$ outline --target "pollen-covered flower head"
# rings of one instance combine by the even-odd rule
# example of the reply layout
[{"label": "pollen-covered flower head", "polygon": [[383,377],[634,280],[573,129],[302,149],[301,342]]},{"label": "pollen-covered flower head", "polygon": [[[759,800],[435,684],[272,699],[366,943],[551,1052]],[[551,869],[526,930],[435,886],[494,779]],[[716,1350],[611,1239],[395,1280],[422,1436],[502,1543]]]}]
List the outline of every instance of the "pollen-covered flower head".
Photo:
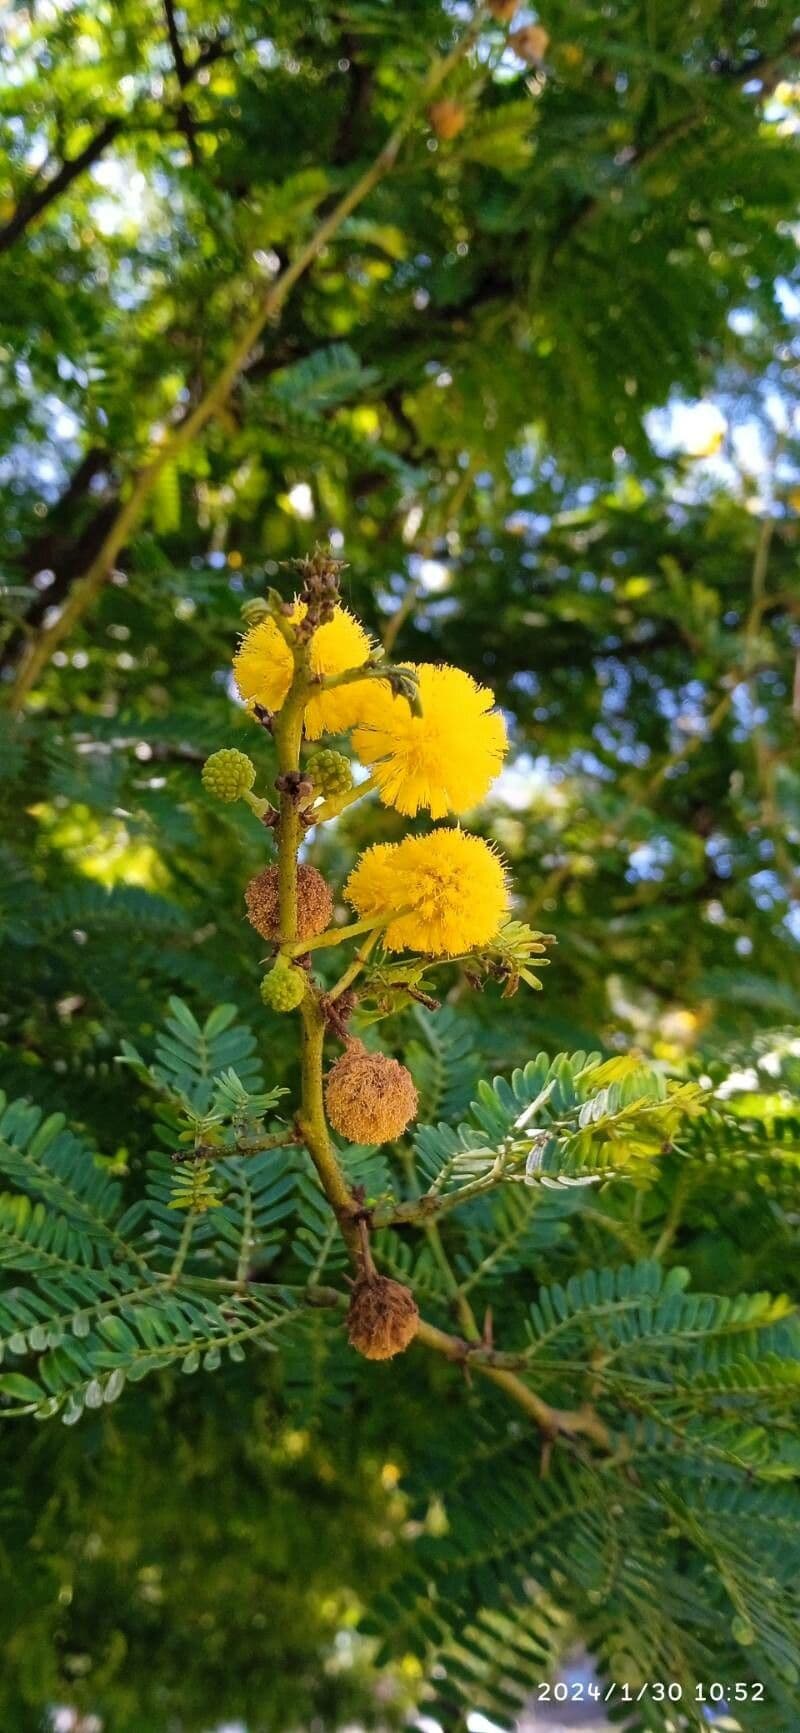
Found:
[{"label": "pollen-covered flower head", "polygon": [[406,698],[393,695],[387,682],[373,681],[351,689],[359,695],[359,718],[353,737],[354,752],[372,771],[383,801],[404,814],[415,815],[420,808],[428,808],[434,818],[468,811],[482,799],[501,766],[506,747],[506,732],[502,716],[494,707],[494,695],[457,667],[421,664],[416,666],[422,715],[414,715]]},{"label": "pollen-covered flower head", "polygon": [[[272,712],[280,710],[286,698],[293,675],[293,655],[274,620],[267,618],[252,627],[243,638],[233,660],[234,677],[239,694],[250,709],[257,703]],[[314,675],[329,676],[363,665],[370,653],[370,641],[363,627],[346,609],[337,605],[331,619],[317,629],[310,642],[310,664]],[[314,740],[325,732],[337,733],[350,727],[361,713],[359,695],[366,689],[366,682],[312,695],[306,707],[304,720],[307,737]],[[292,624],[303,618],[306,605],[297,603],[289,619]]]},{"label": "pollen-covered flower head", "polygon": [[503,863],[490,844],[457,828],[441,827],[424,836],[409,836],[397,844],[378,844],[362,854],[345,886],[345,895],[362,918],[379,918],[398,910],[386,927],[383,941],[389,950],[411,949],[430,955],[456,955],[476,949],[494,938],[508,910],[509,893]]}]

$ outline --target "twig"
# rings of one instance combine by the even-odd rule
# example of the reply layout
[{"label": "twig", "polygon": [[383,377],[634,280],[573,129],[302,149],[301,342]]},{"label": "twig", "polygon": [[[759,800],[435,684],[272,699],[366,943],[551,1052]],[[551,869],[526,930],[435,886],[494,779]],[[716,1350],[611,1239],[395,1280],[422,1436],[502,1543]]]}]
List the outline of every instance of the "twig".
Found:
[{"label": "twig", "polygon": [[[574,1410],[559,1409],[550,1405],[516,1374],[512,1367],[526,1365],[523,1357],[504,1354],[480,1342],[470,1343],[420,1319],[415,1341],[457,1365],[467,1365],[499,1387],[536,1425],[546,1438],[586,1436],[606,1452],[614,1446],[609,1428],[588,1404]],[[309,1305],[346,1310],[348,1297],[333,1288],[311,1287],[306,1291]]]},{"label": "twig", "polygon": [[195,1161],[221,1161],[236,1157],[246,1157],[279,1148],[287,1148],[302,1142],[302,1138],[296,1127],[288,1126],[279,1131],[237,1140],[234,1146],[205,1143],[200,1143],[189,1149],[173,1152],[172,1160],[177,1164],[188,1164]]},{"label": "twig", "polygon": [[[109,117],[74,157],[64,159],[56,173],[42,185],[35,177],[22,195],[11,217],[0,229],[0,253],[12,247],[35,221],[89,168],[98,160],[121,133],[133,130],[135,119],[135,115]],[[184,89],[196,78],[197,74],[222,56],[226,51],[222,40],[207,44],[192,64],[185,66]]]},{"label": "twig", "polygon": [[327,1003],[335,1003],[351,985],[361,971],[377,941],[379,936],[379,929],[373,928],[359,948],[351,962],[326,996]]}]

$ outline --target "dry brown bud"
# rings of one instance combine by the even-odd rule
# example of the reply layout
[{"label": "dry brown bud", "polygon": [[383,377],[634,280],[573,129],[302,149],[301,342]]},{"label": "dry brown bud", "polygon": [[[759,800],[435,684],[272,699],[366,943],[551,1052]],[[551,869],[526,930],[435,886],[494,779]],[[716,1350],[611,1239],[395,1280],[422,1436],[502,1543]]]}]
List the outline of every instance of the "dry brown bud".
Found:
[{"label": "dry brown bud", "polygon": [[464,128],[467,118],[467,111],[463,104],[452,98],[444,98],[428,107],[428,118],[432,127],[438,138],[447,141],[454,139]]},{"label": "dry brown bud", "polygon": [[[333,902],[330,890],[322,875],[312,866],[304,864],[298,868],[297,877],[298,901],[298,936],[301,940],[313,937],[324,931],[332,920]],[[279,934],[279,895],[277,866],[269,866],[251,879],[244,890],[248,921],[265,939],[276,939]]]},{"label": "dry brown bud", "polygon": [[328,1074],[325,1089],[325,1100],[328,1116],[335,1131],[352,1143],[366,1145],[378,1145],[400,1137],[417,1112],[418,1096],[411,1074],[399,1062],[381,1053],[370,1053],[358,1040],[351,1040]]},{"label": "dry brown bud", "polygon": [[539,66],[546,56],[550,42],[549,32],[541,25],[529,25],[518,29],[509,36],[509,45],[519,58],[534,66]]},{"label": "dry brown bud", "polygon": [[493,17],[501,22],[508,22],[513,18],[519,7],[520,0],[488,0],[488,8]]},{"label": "dry brown bud", "polygon": [[415,1299],[409,1289],[390,1278],[373,1274],[361,1276],[353,1288],[347,1316],[348,1339],[352,1347],[369,1360],[387,1360],[404,1351],[415,1337],[419,1321],[419,1314]]}]

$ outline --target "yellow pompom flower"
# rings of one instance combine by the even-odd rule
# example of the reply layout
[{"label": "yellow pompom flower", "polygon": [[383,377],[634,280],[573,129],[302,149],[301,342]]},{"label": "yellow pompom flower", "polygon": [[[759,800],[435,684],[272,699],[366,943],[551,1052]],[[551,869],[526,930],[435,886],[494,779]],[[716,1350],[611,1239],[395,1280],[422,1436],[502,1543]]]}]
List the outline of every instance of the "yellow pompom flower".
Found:
[{"label": "yellow pompom flower", "polygon": [[[258,703],[273,712],[280,710],[288,693],[293,671],[293,654],[274,621],[268,618],[253,626],[243,637],[233,661],[235,683],[242,699],[250,709]],[[310,662],[313,673],[324,676],[333,675],[364,664],[372,650],[369,639],[361,624],[344,608],[337,606],[331,620],[319,627],[311,639]],[[366,689],[367,681],[313,696],[305,710],[305,728],[308,739],[316,739],[325,732],[336,733],[349,728],[361,713],[358,695]],[[290,619],[293,623],[302,618],[306,608],[298,603]]]},{"label": "yellow pompom flower", "polygon": [[508,911],[509,893],[503,863],[489,843],[457,828],[443,827],[423,836],[409,836],[397,844],[378,844],[363,853],[346,883],[345,894],[362,919],[379,918],[393,910],[399,911],[384,930],[384,942],[388,950],[410,949],[431,955],[459,955],[491,942]]},{"label": "yellow pompom flower", "polygon": [[416,667],[422,714],[415,717],[406,698],[393,695],[386,681],[373,681],[351,689],[359,695],[360,716],[353,736],[353,749],[364,764],[371,767],[382,801],[409,816],[426,807],[436,819],[451,811],[460,815],[479,804],[500,768],[507,744],[504,720],[494,706],[494,694],[455,667],[421,664]]}]

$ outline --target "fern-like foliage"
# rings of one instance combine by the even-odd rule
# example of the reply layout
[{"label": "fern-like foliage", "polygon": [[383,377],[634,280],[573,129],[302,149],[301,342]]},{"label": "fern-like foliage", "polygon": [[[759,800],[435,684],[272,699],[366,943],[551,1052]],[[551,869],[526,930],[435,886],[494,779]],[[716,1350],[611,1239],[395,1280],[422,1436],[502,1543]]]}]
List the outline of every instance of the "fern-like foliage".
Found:
[{"label": "fern-like foliage", "polygon": [[602,1062],[600,1056],[581,1053],[550,1060],[543,1053],[506,1079],[480,1083],[466,1120],[455,1129],[448,1126],[423,1127],[415,1143],[419,1166],[434,1193],[448,1195],[468,1182],[475,1190],[500,1178],[545,1186],[593,1183],[620,1171],[630,1175],[639,1172],[670,1144],[678,1129],[700,1110],[704,1092],[696,1085],[671,1083],[656,1069],[628,1056]]},{"label": "fern-like foliage", "polygon": [[[797,1408],[800,1389],[800,1326],[789,1304],[762,1294],[728,1301],[686,1293],[687,1272],[645,1264],[597,1271],[539,1292],[528,1321],[527,1377],[554,1398],[580,1387],[625,1412],[613,1465],[561,1457],[544,1479],[538,1473],[518,1429],[488,1428],[473,1415],[462,1463],[443,1488],[433,1461],[430,1488],[442,1496],[444,1534],[418,1544],[373,1618],[389,1653],[399,1646],[437,1664],[432,1712],[447,1726],[477,1708],[508,1727],[548,1670],[548,1656],[564,1649],[564,1629],[580,1628],[606,1681],[627,1681],[635,1693],[651,1679],[679,1682],[692,1727],[705,1724],[698,1689],[725,1664],[731,1677],[766,1679],[790,1726],[796,1706],[792,1632],[798,1609],[795,1582],[800,1537],[799,1452],[779,1416]],[[638,1706],[641,1727],[663,1730],[670,1725],[668,1704],[651,1700]],[[780,1522],[781,1558],[776,1568],[773,1524]],[[765,1597],[762,1571],[771,1575],[772,1591]]]},{"label": "fern-like foliage", "polygon": [[[686,1268],[666,1257],[591,1260],[594,1198],[614,1199],[627,1175],[655,1208],[663,1160],[693,1178],[721,1161],[752,1163],[773,1138],[774,1122],[748,1155],[742,1142],[758,1115],[751,1100],[747,1122],[718,1093],[669,1079],[637,1059],[540,1055],[509,1079],[477,1084],[473,1031],[452,1009],[436,1017],[416,1007],[410,1014],[406,1053],[435,1124],[418,1131],[412,1150],[341,1150],[342,1167],[378,1224],[371,1243],[380,1269],[410,1284],[425,1318],[459,1344],[467,1381],[450,1371],[447,1435],[426,1424],[413,1470],[416,1505],[391,1583],[366,1620],[386,1656],[417,1656],[429,1712],[449,1729],[476,1710],[509,1727],[577,1630],[592,1651],[604,1690],[624,1679],[633,1695],[617,1709],[626,1726],[667,1733],[675,1705],[637,1692],[650,1679],[679,1684],[687,1728],[705,1724],[698,1689],[712,1677],[765,1682],[773,1719],[751,1702],[753,1728],[794,1725],[800,1711],[793,1657],[800,1558],[800,1320],[781,1294],[695,1292]],[[176,999],[148,1057],[127,1044],[122,1056],[133,1086],[155,1111],[156,1139],[142,1182],[25,1100],[0,1106],[0,1260],[9,1278],[0,1296],[0,1401],[5,1415],[76,1422],[146,1376],[215,1372],[257,1353],[274,1355],[286,1401],[304,1426],[341,1424],[343,1412],[393,1374],[358,1360],[342,1331],[348,1272],[342,1236],[292,1124],[275,1118],[281,1093],[265,1086],[253,1033],[223,1004],[202,1023]],[[567,1422],[557,1445],[507,1404],[502,1379],[510,1373],[529,1400]],[[418,1401],[424,1364],[416,1350],[403,1359],[394,1388]],[[598,1427],[591,1442],[567,1423],[591,1411]]]}]

